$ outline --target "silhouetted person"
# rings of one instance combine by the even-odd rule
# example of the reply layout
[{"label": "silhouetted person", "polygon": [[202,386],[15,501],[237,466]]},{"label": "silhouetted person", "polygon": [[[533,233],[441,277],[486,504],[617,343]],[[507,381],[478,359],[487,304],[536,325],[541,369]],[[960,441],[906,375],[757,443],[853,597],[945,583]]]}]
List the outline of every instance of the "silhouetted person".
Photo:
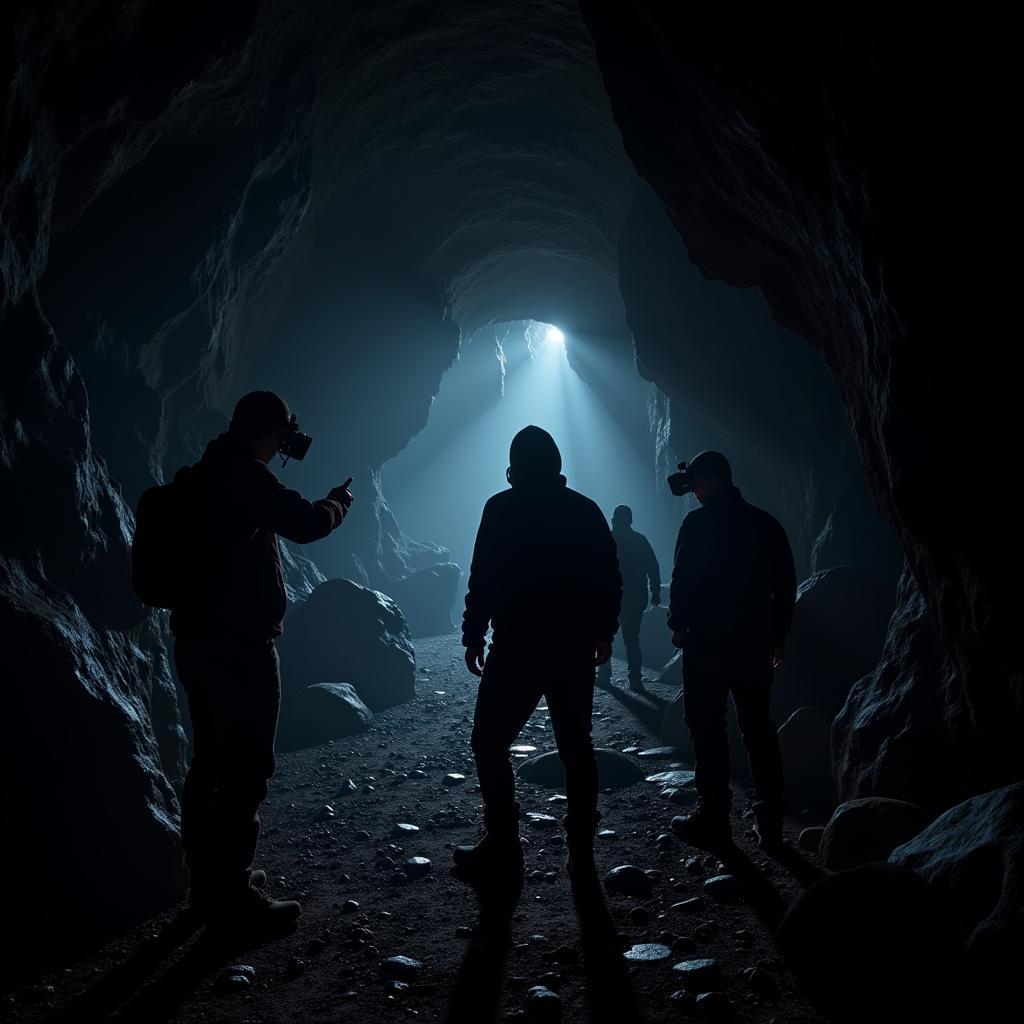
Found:
[{"label": "silhouetted person", "polygon": [[172,610],[176,668],[187,695],[192,728],[192,759],[185,779],[182,806],[182,839],[190,875],[190,904],[203,918],[245,925],[288,923],[301,913],[298,902],[273,900],[260,889],[266,874],[251,870],[260,828],[259,810],[275,768],[274,745],[280,700],[280,674],[275,639],[280,634],[287,604],[277,535],[300,544],[324,538],[340,525],[353,499],[346,486],[336,487],[324,498],[312,502],[283,485],[267,465],[298,430],[285,402],[272,392],[253,392],[237,403],[228,431],[210,441],[199,463],[179,471],[174,484],[182,487],[182,509],[203,577],[191,600]]},{"label": "silhouetted person", "polygon": [[726,730],[727,698],[732,695],[756,790],[755,821],[760,843],[768,848],[781,843],[784,802],[781,758],[775,726],[770,719],[770,689],[774,670],[780,666],[795,604],[796,580],[792,553],[783,527],[769,514],[747,503],[732,482],[731,468],[723,454],[704,451],[691,462],[688,472],[701,507],[684,518],[677,540],[671,585],[668,623],[674,644],[683,649],[683,707],[693,744],[698,802],[692,814],[672,819],[672,830],[680,837],[700,844],[728,842],[730,835],[729,755]]},{"label": "silhouetted person", "polygon": [[[643,615],[649,603],[656,607],[660,605],[661,597],[660,569],[653,549],[644,535],[632,529],[633,513],[627,505],[618,505],[613,512],[612,528],[623,585],[623,594],[620,615],[620,629],[627,656],[627,672],[629,689],[634,692],[642,692],[642,657],[640,634]],[[598,674],[600,683],[611,684],[610,663],[600,668]]]},{"label": "silhouetted person", "polygon": [[[559,755],[564,765],[568,814],[564,818],[568,851],[567,867],[575,876],[594,874],[593,840],[599,818],[597,768],[591,736],[595,667],[609,660],[621,600],[621,581],[612,536],[602,512],[592,500],[566,487],[559,450],[549,433],[529,425],[512,439],[507,475],[511,487],[491,497],[484,506],[471,567],[463,626],[466,665],[473,674],[481,676],[471,740],[484,804],[485,837],[476,846],[456,848],[454,862],[473,876],[494,869],[523,869],[523,854],[519,839],[519,809],[508,751],[542,698],[546,698]],[[485,658],[485,633],[493,625],[491,649]]]}]

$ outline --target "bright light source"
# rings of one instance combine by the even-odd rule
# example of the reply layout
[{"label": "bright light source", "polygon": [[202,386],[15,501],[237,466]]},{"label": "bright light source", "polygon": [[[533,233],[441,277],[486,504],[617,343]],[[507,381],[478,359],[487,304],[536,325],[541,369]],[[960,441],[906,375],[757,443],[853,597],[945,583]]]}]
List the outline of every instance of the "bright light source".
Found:
[{"label": "bright light source", "polygon": [[547,327],[546,338],[549,343],[556,345],[564,345],[565,337],[564,333],[556,326],[551,325]]}]

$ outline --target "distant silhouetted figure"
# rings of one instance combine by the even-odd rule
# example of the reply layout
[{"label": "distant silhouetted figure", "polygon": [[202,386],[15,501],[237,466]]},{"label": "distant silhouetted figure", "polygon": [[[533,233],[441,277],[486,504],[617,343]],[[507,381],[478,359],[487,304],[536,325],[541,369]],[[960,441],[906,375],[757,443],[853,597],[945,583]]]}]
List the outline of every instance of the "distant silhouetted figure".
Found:
[{"label": "distant silhouetted figure", "polygon": [[280,634],[287,604],[277,535],[300,544],[322,539],[340,525],[353,499],[346,485],[334,488],[325,498],[311,502],[284,486],[267,466],[278,451],[302,457],[306,447],[295,453],[293,439],[302,438],[284,400],[270,392],[253,392],[238,401],[228,431],[211,440],[198,464],[180,470],[173,485],[181,490],[180,505],[203,577],[191,597],[172,610],[176,668],[187,695],[192,728],[192,758],[184,785],[182,808],[182,838],[191,881],[191,907],[205,918],[240,925],[290,923],[301,912],[298,902],[273,900],[262,891],[265,873],[251,870],[260,828],[259,810],[275,768],[274,745],[281,692],[275,638]]},{"label": "distant silhouetted figure", "polygon": [[[634,692],[642,692],[642,657],[640,634],[643,615],[649,603],[656,607],[661,603],[661,581],[659,565],[653,549],[644,535],[632,529],[633,512],[627,505],[618,505],[613,512],[612,528],[623,585],[623,595],[620,616],[620,629],[627,656],[627,672],[629,689]],[[609,685],[611,680],[610,663],[598,670],[599,681]]]},{"label": "distant silhouetted figure", "polygon": [[[597,768],[591,736],[595,667],[609,660],[621,599],[621,581],[612,536],[602,512],[592,500],[566,487],[559,450],[548,432],[529,425],[512,439],[507,476],[511,487],[491,497],[484,507],[471,566],[463,628],[466,664],[472,673],[481,677],[471,740],[484,804],[485,838],[474,847],[458,847],[454,862],[472,876],[493,869],[522,869],[523,855],[519,839],[519,811],[508,751],[542,698],[546,698],[558,751],[565,770],[567,809],[565,820],[569,870],[578,877],[594,874],[593,840],[599,818]],[[492,646],[485,659],[485,633],[493,625]]]},{"label": "distant silhouetted figure", "polygon": [[673,644],[683,649],[683,700],[694,751],[698,804],[691,815],[672,819],[674,833],[699,844],[729,841],[731,797],[726,727],[727,697],[732,694],[756,790],[755,821],[760,843],[768,848],[781,843],[784,809],[782,768],[776,729],[770,718],[770,688],[774,670],[780,666],[795,604],[796,581],[793,557],[784,529],[773,516],[747,503],[732,482],[731,468],[724,455],[704,451],[691,462],[688,472],[701,507],[686,515],[678,535],[672,576],[668,625],[673,631]]}]

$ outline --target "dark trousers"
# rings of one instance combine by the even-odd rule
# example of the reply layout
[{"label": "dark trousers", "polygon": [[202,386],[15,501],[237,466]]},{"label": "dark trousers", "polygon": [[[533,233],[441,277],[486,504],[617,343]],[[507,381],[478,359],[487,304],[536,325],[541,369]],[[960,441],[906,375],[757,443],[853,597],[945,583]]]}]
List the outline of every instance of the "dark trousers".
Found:
[{"label": "dark trousers", "polygon": [[[628,679],[638,681],[642,680],[642,655],[640,643],[640,631],[645,607],[624,605],[620,612],[620,632],[626,653]],[[611,682],[611,666],[610,661],[597,670],[599,680],[603,686]]]},{"label": "dark trousers", "polygon": [[627,658],[627,670],[629,679],[639,681],[642,677],[642,659],[640,641],[640,631],[645,608],[639,605],[623,605],[620,614],[620,629]]},{"label": "dark trousers", "polygon": [[731,692],[748,758],[758,802],[768,810],[780,813],[784,810],[782,767],[776,728],[770,717],[770,691],[773,673],[769,665],[769,651],[757,660],[733,653],[698,653],[685,650],[683,660],[683,686],[684,716],[690,731],[695,761],[695,787],[703,803],[712,809],[728,809],[731,796],[729,787],[730,763],[726,726],[727,700]]},{"label": "dark trousers", "polygon": [[593,650],[584,649],[567,655],[524,651],[494,646],[488,655],[478,692],[471,740],[483,799],[485,826],[490,833],[509,832],[517,827],[519,809],[515,799],[515,780],[509,757],[509,749],[536,708],[542,696],[546,698],[558,753],[564,766],[567,803],[566,830],[571,838],[592,838],[600,816],[597,811],[598,787],[597,767],[591,735],[594,679]]},{"label": "dark trousers", "polygon": [[206,884],[247,885],[260,830],[259,810],[275,768],[274,746],[281,693],[279,661],[273,640],[242,644],[178,636],[175,645],[175,665],[187,696],[192,729],[192,756],[184,784],[182,804],[182,840],[194,887]]}]

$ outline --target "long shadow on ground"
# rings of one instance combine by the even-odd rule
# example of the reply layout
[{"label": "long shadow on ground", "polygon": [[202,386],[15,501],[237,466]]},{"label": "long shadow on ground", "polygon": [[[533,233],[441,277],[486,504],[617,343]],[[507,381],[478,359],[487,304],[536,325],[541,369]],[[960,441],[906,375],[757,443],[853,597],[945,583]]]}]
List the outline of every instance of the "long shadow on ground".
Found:
[{"label": "long shadow on ground", "polygon": [[449,1024],[486,1024],[497,1020],[507,959],[511,945],[511,922],[523,889],[522,873],[507,873],[472,885],[479,902],[479,927],[470,941],[457,976],[445,1021]]}]

